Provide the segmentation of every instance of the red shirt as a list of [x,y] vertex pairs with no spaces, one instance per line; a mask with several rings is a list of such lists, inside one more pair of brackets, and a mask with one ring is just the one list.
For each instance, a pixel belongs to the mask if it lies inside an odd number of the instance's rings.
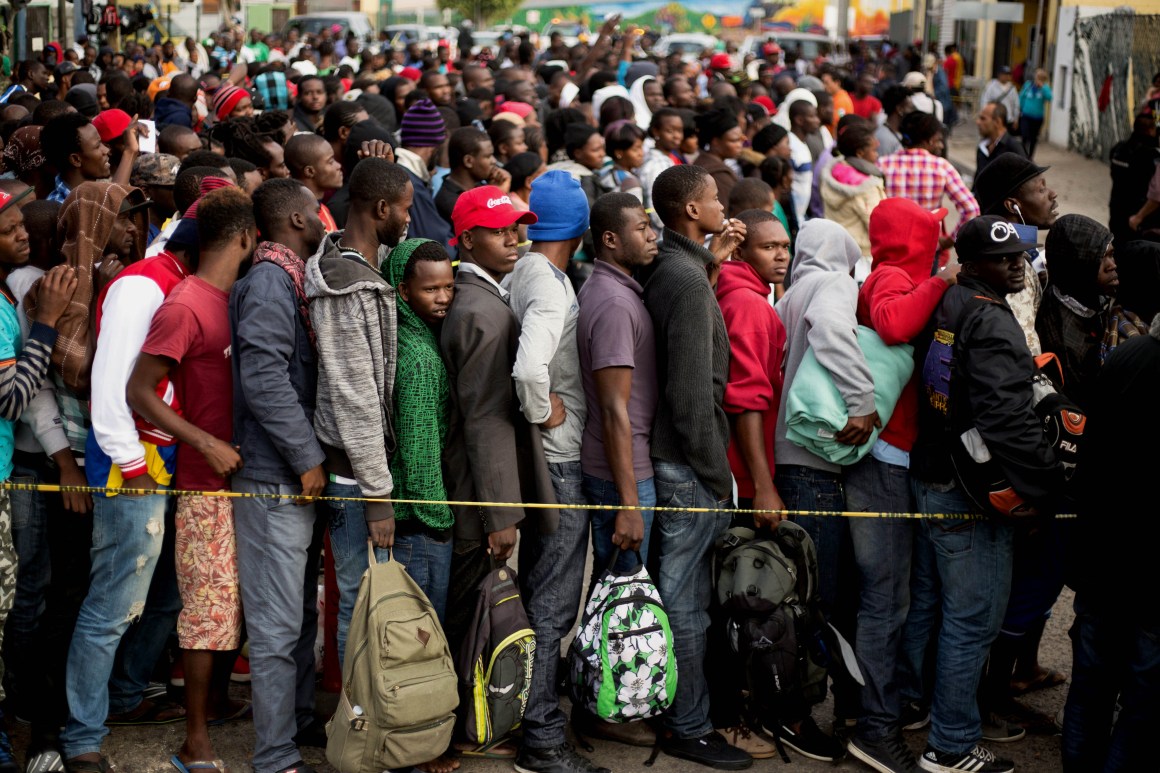
[[[730,416],[753,411],[763,413],[764,446],[772,478],[775,470],[774,438],[783,380],[782,368],[786,341],[785,327],[768,301],[772,289],[749,264],[738,261],[728,261],[722,265],[716,292],[730,342],[730,363],[723,408]],[[756,493],[754,483],[734,434],[728,449],[728,457],[740,497],[753,498]]]
[[325,204],[320,203],[320,208],[319,215],[322,222],[327,233],[332,233],[339,230],[336,222],[334,219],[332,214]]
[[861,98],[855,95],[851,95],[853,106],[854,114],[866,119],[872,119],[883,110],[881,102],[871,94]]
[[[228,442],[232,440],[232,405],[231,340],[228,306],[229,295],[196,276],[190,276],[175,287],[153,318],[149,334],[142,348],[144,353],[167,358],[176,362],[169,376],[181,403],[185,420],[219,439]],[[176,486],[182,489],[215,491],[227,488],[227,481],[215,473],[200,452],[179,442],[176,469]]]

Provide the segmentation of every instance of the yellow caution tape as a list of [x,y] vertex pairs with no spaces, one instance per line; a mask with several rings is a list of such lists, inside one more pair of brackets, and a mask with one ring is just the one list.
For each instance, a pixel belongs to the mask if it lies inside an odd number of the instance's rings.
[[[686,507],[527,503],[355,497],[318,496],[303,498],[315,502],[352,502],[473,507],[609,511],[634,510],[660,512],[770,514],[797,516],[928,520],[986,520],[992,517],[982,514],[960,513],[907,513],[790,509],[780,510],[722,507]],[[164,489],[143,489],[2,482],[0,489],[10,491],[29,491],[46,493],[125,494],[133,496],[153,495],[272,499],[296,499],[301,497],[286,494]],[[1075,518],[1075,514],[1057,514],[1056,518]]]

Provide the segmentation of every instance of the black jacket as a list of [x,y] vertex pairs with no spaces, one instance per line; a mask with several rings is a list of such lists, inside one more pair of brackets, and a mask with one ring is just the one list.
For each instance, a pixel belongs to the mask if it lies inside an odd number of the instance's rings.
[[[1063,467],[1057,461],[1031,403],[1035,365],[1023,333],[1006,302],[987,285],[961,275],[956,286],[948,288],[923,335],[915,342],[916,367],[921,375],[936,330],[954,331],[954,367],[949,392],[949,416],[935,409],[930,399],[920,395],[918,437],[911,456],[914,477],[927,483],[948,484],[956,477],[949,452],[962,428],[952,427],[950,417],[968,417],[1020,497],[1044,512],[1050,512],[1064,483]],[[962,314],[967,303],[977,307]]]
[[1076,474],[1083,499],[1079,512],[1082,535],[1082,560],[1074,561],[1071,585],[1103,614],[1122,615],[1125,622],[1160,620],[1160,597],[1146,590],[1156,584],[1156,547],[1160,540],[1160,521],[1146,505],[1154,495],[1156,470],[1160,468],[1160,457],[1155,440],[1160,434],[1160,402],[1154,398],[1160,378],[1160,325],[1153,323],[1151,334],[1135,337],[1113,350],[1096,378],[1095,395]]
[[998,141],[989,155],[985,155],[979,147],[976,151],[976,167],[973,179],[977,181],[984,168],[995,159],[1005,153],[1015,153],[1023,158],[1027,155],[1020,138],[1008,132]]

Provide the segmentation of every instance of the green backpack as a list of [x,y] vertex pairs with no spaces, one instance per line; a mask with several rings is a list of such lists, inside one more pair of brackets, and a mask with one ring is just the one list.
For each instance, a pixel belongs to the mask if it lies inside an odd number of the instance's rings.
[[379,773],[385,769],[406,768],[438,758],[450,745],[458,700],[457,681],[447,641],[430,601],[397,561],[377,562],[373,548],[369,548],[369,568],[363,576],[356,600],[347,641],[340,701],[335,714],[327,724],[326,758],[339,773]]
[[626,722],[656,716],[664,712],[674,701],[677,683],[677,666],[673,650],[673,637],[668,617],[656,588],[642,563],[628,576],[616,576],[613,571],[620,550],[614,550],[609,565],[594,585],[569,653],[570,683],[573,705],[583,706],[588,712],[607,722]]

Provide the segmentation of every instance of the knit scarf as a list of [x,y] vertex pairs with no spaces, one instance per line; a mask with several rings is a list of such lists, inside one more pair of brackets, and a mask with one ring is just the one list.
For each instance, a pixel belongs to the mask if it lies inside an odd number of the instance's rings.
[[263,262],[269,262],[282,268],[290,277],[293,284],[299,312],[312,344],[315,345],[316,341],[310,317],[308,300],[304,289],[305,269],[305,261],[294,252],[284,245],[269,241],[263,241],[257,246],[253,258],[253,266]]
[[884,173],[874,164],[866,160],[856,156],[846,156],[841,159],[856,170],[868,176],[876,176],[880,178],[884,178]]

